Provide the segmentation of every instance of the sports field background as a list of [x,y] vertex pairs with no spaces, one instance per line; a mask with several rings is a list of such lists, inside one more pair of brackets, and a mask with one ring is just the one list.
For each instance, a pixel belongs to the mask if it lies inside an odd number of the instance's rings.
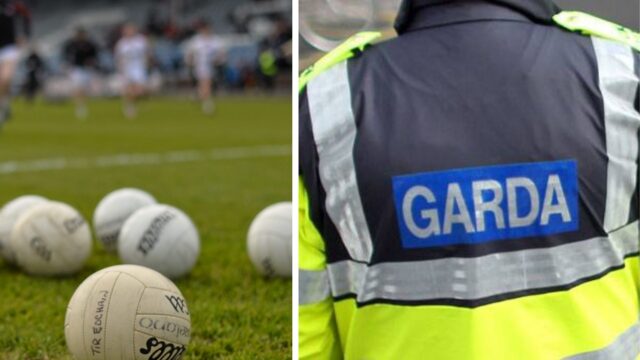
[[[22,194],[36,194],[72,204],[91,222],[94,207],[105,194],[120,187],[137,187],[150,192],[161,202],[176,206],[191,216],[200,232],[202,244],[201,256],[191,275],[175,282],[186,298],[191,311],[192,337],[185,359],[291,359],[291,281],[279,279],[265,280],[256,273],[247,257],[245,247],[246,231],[255,214],[271,203],[291,200],[291,106],[289,97],[256,98],[230,97],[218,100],[216,114],[211,117],[201,115],[198,104],[185,100],[164,99],[142,102],[137,120],[125,120],[120,113],[120,103],[116,99],[90,102],[90,118],[85,121],[75,120],[71,104],[27,104],[20,102],[14,106],[14,119],[0,132],[0,205]],[[0,359],[68,359],[63,330],[66,306],[76,287],[90,274],[104,267],[120,263],[116,255],[107,254],[95,241],[93,253],[84,269],[77,275],[65,278],[32,278],[0,261]]]

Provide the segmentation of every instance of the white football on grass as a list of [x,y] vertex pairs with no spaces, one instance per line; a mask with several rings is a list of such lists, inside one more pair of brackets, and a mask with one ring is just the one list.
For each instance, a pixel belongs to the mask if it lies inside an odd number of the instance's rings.
[[80,213],[69,205],[59,202],[48,201],[33,207],[20,216],[11,234],[11,245],[15,252],[16,262],[23,270],[30,274],[50,276],[72,274],[81,269],[91,253],[92,241],[89,227]]
[[35,205],[43,203],[47,201],[47,199],[43,197],[35,195],[23,195],[7,203],[0,211],[0,254],[7,262],[11,264],[15,263],[15,255],[13,250],[10,245],[10,235],[19,217],[25,212]]
[[174,207],[166,205],[150,205],[137,211],[126,221],[121,230],[118,242],[118,252],[121,259],[124,263],[142,265],[156,270],[170,278],[177,278],[189,273],[194,266],[200,251],[200,241],[198,231],[189,217],[182,211]]
[[144,267],[132,265],[120,265],[106,268],[91,275],[77,288],[70,301],[67,309],[64,328],[67,347],[75,359],[181,359],[189,342],[191,327],[189,311],[185,299],[177,287],[168,279],[156,271]]
[[117,252],[117,242],[120,231],[126,220],[136,211],[148,205],[156,204],[155,198],[146,192],[135,188],[123,188],[112,192],[106,195],[98,204],[94,212],[93,219],[93,223],[96,235],[107,251],[112,252]]
[[289,202],[282,202],[270,206],[261,211],[255,218],[250,226],[247,238],[248,253],[251,260],[256,269],[262,274],[268,276],[272,276],[291,277],[292,259],[292,204]]

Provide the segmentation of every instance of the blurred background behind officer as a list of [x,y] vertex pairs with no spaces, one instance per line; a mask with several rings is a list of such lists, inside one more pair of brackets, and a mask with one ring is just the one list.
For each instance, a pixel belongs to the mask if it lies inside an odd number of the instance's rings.
[[[373,30],[382,32],[384,37],[391,37],[395,36],[393,25],[401,0],[300,0],[299,10],[300,14],[300,70],[305,69],[318,59],[327,51],[334,48],[341,41],[359,31]],[[633,0],[616,0],[612,1],[590,0],[559,0],[555,2],[563,9],[583,11],[617,23],[636,31],[640,30],[638,19],[640,12],[640,2]]]

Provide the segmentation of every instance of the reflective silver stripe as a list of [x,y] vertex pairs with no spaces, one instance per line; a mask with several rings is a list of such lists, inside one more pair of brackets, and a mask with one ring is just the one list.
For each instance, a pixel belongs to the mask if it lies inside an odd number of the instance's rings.
[[352,259],[360,261],[369,261],[372,247],[371,238],[363,210],[356,178],[353,150],[357,130],[351,105],[351,96],[348,77],[347,62],[342,62],[323,73],[310,82],[307,87],[307,94],[314,138],[318,152],[319,162],[318,166],[321,181],[326,193],[326,211],[337,228],[341,238]]
[[584,353],[566,358],[570,360],[633,360],[637,359],[640,354],[640,323],[636,323],[615,339],[616,340],[604,348],[591,352]]
[[604,225],[605,231],[612,231],[625,224],[629,216],[631,197],[634,191],[636,183],[638,145],[637,132],[640,125],[640,116],[634,107],[635,98],[638,87],[638,78],[634,70],[634,60],[632,50],[629,46],[594,37],[592,39],[598,64],[599,80],[604,105],[606,144],[608,158],[606,203]]
[[328,298],[330,295],[329,283],[326,271],[319,271],[299,270],[299,305],[306,305],[320,302]]
[[328,271],[332,295],[337,297],[349,294],[358,294],[363,280],[367,272],[367,264],[350,261],[340,261],[342,262],[333,263],[328,265]]
[[625,256],[639,252],[639,225],[637,221],[612,233],[608,237],[599,237],[549,248],[525,250],[494,254],[473,258],[450,258],[413,262],[381,263],[369,267],[365,264],[348,261],[328,265],[332,294],[337,297],[348,294],[356,294],[359,303],[374,300],[423,301],[437,299],[449,299],[474,300],[514,292],[567,285],[586,278],[600,274],[611,268],[623,265]]

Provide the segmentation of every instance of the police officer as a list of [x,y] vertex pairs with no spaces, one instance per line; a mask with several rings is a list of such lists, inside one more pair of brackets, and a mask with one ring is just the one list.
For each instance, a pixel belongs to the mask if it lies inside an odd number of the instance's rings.
[[399,37],[370,47],[377,33],[362,33],[351,38],[301,75],[300,135],[299,346],[300,359],[635,359],[640,355],[638,177],[638,92],[640,36],[622,27],[580,12],[562,12],[549,0],[404,0],[395,25]]

